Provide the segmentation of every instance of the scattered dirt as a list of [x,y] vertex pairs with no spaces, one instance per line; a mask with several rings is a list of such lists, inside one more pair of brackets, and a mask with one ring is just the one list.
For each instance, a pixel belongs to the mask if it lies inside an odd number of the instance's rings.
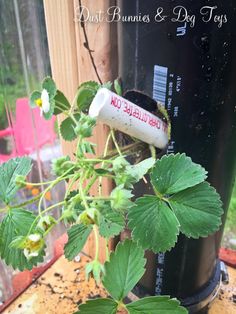
[[227,267],[229,274],[229,284],[226,285],[222,284],[221,288],[218,295],[216,299],[213,303],[209,311],[209,314],[231,314],[236,313],[236,269],[230,268],[232,267]]
[[37,280],[2,313],[7,314],[65,314],[71,314],[78,310],[78,305],[84,302],[88,299],[94,299],[101,296],[106,296],[105,290],[101,287],[98,287],[92,278],[88,283],[85,279],[83,267],[88,260],[88,258],[83,256],[82,257],[80,262],[68,262],[63,256]]
[[[105,297],[106,293],[103,288],[97,286],[92,278],[89,282],[85,281],[84,270],[84,265],[89,259],[83,255],[80,262],[68,262],[63,256],[59,259],[36,281],[2,313],[7,314],[71,314],[78,310],[79,305],[89,299],[93,299],[99,297]],[[228,267],[230,281],[228,285],[222,285],[219,294],[209,310],[209,314],[229,314],[236,313],[236,270],[232,268]],[[126,314],[126,311],[120,311],[119,314]]]

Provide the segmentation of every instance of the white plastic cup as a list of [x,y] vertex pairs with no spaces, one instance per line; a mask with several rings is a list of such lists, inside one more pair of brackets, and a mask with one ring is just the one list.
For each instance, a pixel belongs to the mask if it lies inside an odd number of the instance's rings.
[[89,115],[106,124],[111,127],[147,143],[153,145],[158,148],[162,149],[166,147],[168,143],[168,139],[167,124],[156,116],[127,100],[121,97],[105,88],[100,88],[92,102],[89,111]]

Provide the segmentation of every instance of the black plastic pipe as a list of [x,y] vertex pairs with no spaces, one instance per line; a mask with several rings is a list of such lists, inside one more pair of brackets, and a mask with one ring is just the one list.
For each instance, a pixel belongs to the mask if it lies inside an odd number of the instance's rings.
[[[147,0],[122,0],[117,2],[120,10],[119,35],[119,73],[122,79],[125,89],[137,89],[143,91],[164,104],[168,111],[172,122],[172,136],[167,153],[183,152],[192,157],[193,161],[202,164],[209,172],[209,181],[217,190],[220,194],[224,205],[223,225],[220,231],[211,236],[197,240],[189,239],[181,235],[176,246],[171,252],[155,256],[149,253],[148,266],[146,274],[141,283],[146,294],[168,294],[180,298],[184,305],[188,306],[190,313],[196,313],[203,308],[207,307],[217,288],[220,280],[220,273],[219,264],[217,259],[235,174],[236,146],[236,0],[197,0]],[[135,16],[139,16],[139,21],[134,22]],[[141,186],[142,194],[146,187]]]

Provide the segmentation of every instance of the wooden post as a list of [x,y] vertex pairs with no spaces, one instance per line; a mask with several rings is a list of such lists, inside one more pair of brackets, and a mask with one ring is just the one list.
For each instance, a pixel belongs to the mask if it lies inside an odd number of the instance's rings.
[[[116,75],[117,68],[116,29],[116,25],[105,22],[98,23],[84,22],[79,21],[79,17],[81,6],[85,7],[93,14],[100,10],[105,11],[116,2],[113,0],[99,0],[95,1],[87,0],[44,0],[44,4],[50,56],[52,71],[52,75],[59,89],[63,91],[68,98],[72,101],[79,84],[85,81],[92,80],[105,82],[109,80],[113,80]],[[101,124],[96,127],[95,134],[90,140],[98,145],[96,152],[98,155],[102,154],[107,134],[108,128]],[[94,253],[94,241],[92,235],[86,245],[84,251],[92,257]],[[71,155],[75,148],[74,144],[62,142],[62,145],[64,154]],[[103,193],[109,193],[111,190],[111,183],[107,182],[103,182]],[[105,243],[101,239],[100,244],[102,252],[100,256],[101,260],[105,260]],[[93,189],[92,193],[97,195],[97,189]],[[64,117],[59,117],[60,122]]]

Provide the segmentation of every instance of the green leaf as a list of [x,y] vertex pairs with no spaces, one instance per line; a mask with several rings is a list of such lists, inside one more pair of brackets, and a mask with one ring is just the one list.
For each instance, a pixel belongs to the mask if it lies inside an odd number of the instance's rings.
[[176,194],[169,199],[170,204],[180,224],[180,229],[186,236],[196,238],[201,237],[205,237],[213,233],[218,230],[221,224],[221,215],[223,214],[222,203],[219,195],[214,188],[210,186],[206,181],[196,186],[185,190]]
[[98,82],[94,81],[88,81],[81,83],[78,89],[83,88],[85,88],[93,90],[98,90],[101,86]]
[[115,166],[113,163],[113,169],[112,169],[115,173],[116,174],[114,179],[115,179],[116,184],[119,185],[123,184],[125,188],[133,188],[133,184],[139,182],[143,177],[155,163],[155,159],[153,158],[149,158],[135,165],[131,165],[123,158],[119,157],[115,159]]
[[171,314],[169,313],[178,314],[186,314],[189,312],[183,307],[181,307],[179,301],[175,300],[176,299],[171,299],[167,296],[156,296],[154,297],[147,297],[131,303],[126,306],[130,314]]
[[120,96],[122,96],[122,88],[120,83],[118,79],[117,78],[114,82],[114,88],[116,93]]
[[0,166],[0,178],[1,176],[0,185],[0,199],[7,203],[9,203],[9,202],[15,194],[18,189],[19,189],[15,182],[16,176],[21,175],[25,176],[30,172],[31,168],[31,159],[27,157],[17,157],[6,162],[1,165]]
[[65,96],[61,91],[57,90],[57,93],[54,99],[55,101],[55,105],[54,114],[57,115],[69,109],[70,109],[70,104],[66,97]]
[[40,98],[41,98],[41,93],[38,91],[33,91],[31,95],[30,96],[30,107],[34,108],[38,106],[36,104],[35,101]]
[[153,157],[146,159],[139,163],[135,165],[131,165],[126,168],[129,173],[135,178],[136,182],[140,181],[145,174],[153,167],[156,161]]
[[93,277],[96,282],[97,285],[101,284],[100,283],[102,273],[103,275],[104,273],[104,265],[99,262],[100,261],[94,260],[91,262],[86,264],[85,268],[86,280],[88,281],[90,277]]
[[[75,122],[69,117],[62,121],[62,122],[60,126],[60,133],[62,137],[65,141],[72,141],[76,139],[77,137],[76,133],[75,133],[74,129],[76,126]],[[74,116],[77,122],[78,120],[79,122],[80,116],[81,115],[77,114],[75,115]]]
[[98,169],[94,169],[94,170],[97,174],[101,176],[110,175],[110,171],[106,169],[100,168]]
[[1,224],[0,231],[0,254],[2,259],[4,259],[7,265],[11,265],[15,269],[19,269],[21,272],[25,269],[31,269],[38,263],[43,261],[44,251],[42,250],[37,257],[34,257],[29,260],[25,257],[22,249],[13,248],[10,244],[18,237],[27,235],[30,228],[36,217],[33,213],[22,209],[11,209],[3,220]]
[[74,258],[81,252],[92,229],[92,228],[93,227],[80,224],[79,225],[75,225],[71,227],[68,231],[68,241],[65,246],[64,248],[64,252],[65,256],[68,260],[72,260]]
[[125,221],[124,217],[121,213],[117,212],[115,212],[108,206],[104,205],[103,209],[99,209],[100,213],[101,213],[100,217],[99,232],[102,237],[109,238],[119,234],[124,228],[125,226]]
[[115,252],[111,253],[110,262],[105,262],[105,275],[103,279],[103,284],[106,289],[113,298],[118,301],[121,301],[133,288],[143,275],[145,271],[144,267],[146,261],[144,257],[144,251],[135,243],[130,240],[126,240],[123,242],[118,244],[116,248]]
[[79,307],[79,311],[74,314],[81,314],[114,314],[116,313],[118,304],[114,301],[110,299],[101,299],[103,298],[100,299],[90,300],[85,303],[86,304],[81,304]]
[[157,160],[155,165],[151,174],[151,180],[152,184],[157,191],[162,195],[171,194],[181,191],[185,189],[196,185],[204,181],[207,173],[204,168],[197,164],[193,163],[191,159],[184,154],[178,154],[172,154],[163,157],[159,160]]
[[159,199],[155,196],[146,196],[136,200],[135,205],[128,210],[128,225],[131,230],[132,228],[132,238],[141,246],[145,249],[150,249],[154,252],[164,252],[171,249],[175,244],[177,240],[177,236],[179,233],[179,222],[174,214],[165,202]]
[[92,101],[96,94],[100,86],[101,85],[96,82],[92,81],[88,81],[90,82],[85,82],[80,85],[78,89],[77,96],[77,105],[80,111],[87,112],[92,102]]
[[43,80],[42,84],[42,88],[47,90],[47,91],[49,95],[50,100],[55,98],[53,97],[55,97],[57,92],[57,88],[55,83],[51,77],[47,77]]

